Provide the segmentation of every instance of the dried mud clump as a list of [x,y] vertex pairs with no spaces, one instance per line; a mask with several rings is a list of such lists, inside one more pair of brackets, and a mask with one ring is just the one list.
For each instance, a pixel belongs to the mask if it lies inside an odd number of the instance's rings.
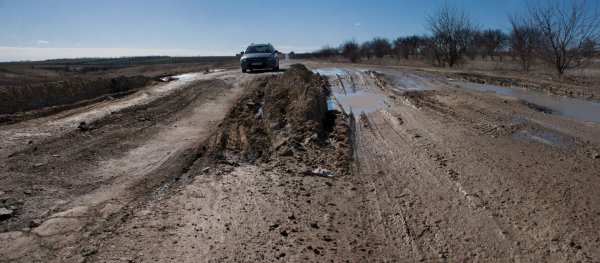
[[213,155],[219,160],[229,163],[270,163],[290,171],[303,172],[316,168],[324,168],[340,173],[347,173],[352,151],[350,145],[350,134],[347,123],[347,117],[338,111],[328,111],[326,97],[329,91],[325,80],[307,69],[304,65],[294,64],[283,74],[259,78],[249,83],[246,91],[222,123],[219,130],[211,139],[209,146]]

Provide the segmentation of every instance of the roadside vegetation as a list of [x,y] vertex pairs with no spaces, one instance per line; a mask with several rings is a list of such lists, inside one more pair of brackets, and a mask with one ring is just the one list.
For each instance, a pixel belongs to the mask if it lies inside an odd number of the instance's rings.
[[528,72],[534,68],[563,79],[565,71],[572,69],[584,69],[598,63],[600,56],[599,46],[600,40],[600,18],[597,4],[578,0],[572,1],[528,1],[526,11],[507,15],[509,28],[481,28],[475,20],[464,10],[446,3],[427,17],[427,35],[401,36],[392,40],[379,37],[360,43],[355,40],[349,40],[336,47],[327,45],[312,53],[299,56],[334,61],[345,61],[366,63],[412,65],[428,65],[438,67],[457,67],[483,69],[480,62],[494,62],[493,70],[509,70],[517,72]]

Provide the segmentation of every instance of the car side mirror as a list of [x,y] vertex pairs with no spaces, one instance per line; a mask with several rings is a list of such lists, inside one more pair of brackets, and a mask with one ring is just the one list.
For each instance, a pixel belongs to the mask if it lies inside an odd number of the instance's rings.
[[275,50],[274,49],[273,53],[279,53],[279,51]]
[[241,51],[240,54],[242,55],[246,52],[243,51]]

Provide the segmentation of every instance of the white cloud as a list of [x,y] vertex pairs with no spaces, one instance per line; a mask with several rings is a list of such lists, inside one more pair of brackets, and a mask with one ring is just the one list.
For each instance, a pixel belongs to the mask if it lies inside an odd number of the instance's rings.
[[17,38],[16,37],[16,35],[10,34],[5,34],[5,37],[11,39]]
[[355,26],[357,26],[357,27],[361,25],[361,23],[357,22],[356,21]]
[[46,45],[50,44],[50,42],[45,40],[38,40],[37,43],[39,45]]
[[217,51],[213,50],[172,49],[139,49],[117,48],[61,48],[39,47],[10,47],[0,46],[0,62],[14,61],[39,60],[62,58],[102,57],[146,56],[161,55],[172,56],[232,56],[240,51],[228,50],[221,50]]

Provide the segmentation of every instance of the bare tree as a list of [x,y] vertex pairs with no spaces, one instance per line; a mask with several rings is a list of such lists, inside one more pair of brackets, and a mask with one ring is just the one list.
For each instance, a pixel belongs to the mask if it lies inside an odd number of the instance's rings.
[[509,18],[511,26],[511,32],[509,37],[509,41],[513,55],[516,59],[515,61],[519,64],[524,71],[529,71],[531,65],[535,58],[537,49],[540,47],[541,39],[541,32],[536,28],[531,25],[527,18],[521,17],[517,15],[514,15]]
[[408,57],[410,53],[409,48],[406,42],[406,38],[404,37],[399,37],[393,41],[393,52],[395,56],[396,56],[398,60],[401,58],[408,58]]
[[378,58],[382,58],[386,55],[391,53],[391,46],[390,42],[386,39],[385,38],[375,37],[371,42],[373,47],[374,55]]
[[445,66],[445,62],[444,57],[443,50],[440,49],[440,44],[436,42],[439,41],[434,37],[423,37],[423,46],[421,52],[423,58],[428,62],[435,66]]
[[393,41],[393,51],[398,57],[398,58],[402,57],[406,59],[411,55],[415,58],[419,52],[422,48],[423,44],[423,39],[419,36],[413,35],[406,37],[399,37]]
[[440,8],[437,12],[427,17],[428,27],[431,32],[434,39],[433,44],[437,45],[437,49],[442,52],[442,56],[446,63],[451,67],[462,61],[462,59],[466,52],[471,42],[473,33],[475,31],[476,27],[470,18],[464,10],[460,10],[453,6],[446,4]]
[[374,49],[372,41],[366,41],[361,44],[360,49],[361,56],[366,57],[368,58],[366,59],[371,59],[371,58],[374,54]]
[[486,52],[483,52],[484,48],[484,42],[483,33],[478,30],[474,30],[470,37],[470,41],[466,51],[466,55],[472,60],[473,60],[478,56],[476,55],[481,55],[483,59],[484,57],[485,59]]
[[497,50],[501,48],[502,44],[506,38],[505,34],[500,30],[496,29],[495,30],[491,29],[487,29],[482,32],[483,43],[483,47],[486,55],[490,56],[492,61],[494,60],[494,55]]
[[348,40],[342,44],[339,48],[343,56],[351,60],[352,63],[360,61],[360,47],[356,40],[352,39],[353,40]]
[[327,58],[335,56],[337,56],[339,53],[338,49],[334,47],[328,46],[330,45],[325,45],[319,50],[315,52],[315,56],[318,57],[323,58]]
[[600,17],[598,16],[597,7],[590,7],[585,1],[579,0],[559,1],[549,0],[544,2],[538,1],[528,3],[528,12],[534,24],[541,32],[543,39],[542,48],[540,53],[541,58],[553,66],[559,75],[563,74],[565,70],[578,67],[585,61],[585,45],[589,40],[594,43],[598,43],[600,30]]

